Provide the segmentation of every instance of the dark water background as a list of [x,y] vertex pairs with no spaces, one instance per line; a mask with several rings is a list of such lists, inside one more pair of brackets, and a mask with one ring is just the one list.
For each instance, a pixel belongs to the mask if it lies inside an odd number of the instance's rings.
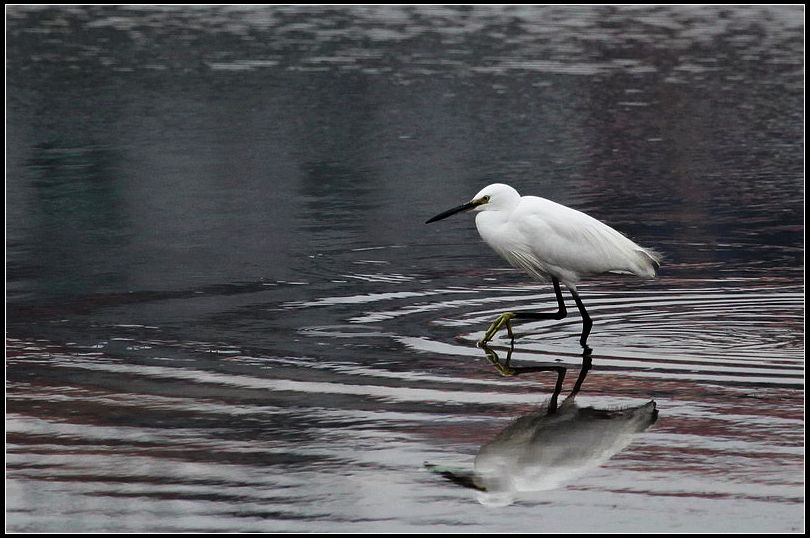
[[[803,7],[94,7],[7,7],[6,234],[6,529],[14,531],[796,531],[804,529]],[[428,471],[425,462],[471,469],[476,453],[516,418],[537,410],[554,388],[553,375],[500,377],[474,343],[497,313],[512,308],[553,306],[553,290],[511,270],[480,242],[469,214],[426,227],[423,220],[466,199],[496,180],[586,211],[666,255],[660,278],[652,282],[613,278],[585,282],[579,289],[594,318],[593,365],[578,402],[606,409],[657,401],[659,420],[608,462],[551,491],[521,493],[506,507],[483,506],[474,493]],[[521,324],[513,362],[567,367],[566,391],[580,368],[577,315],[562,321]]]

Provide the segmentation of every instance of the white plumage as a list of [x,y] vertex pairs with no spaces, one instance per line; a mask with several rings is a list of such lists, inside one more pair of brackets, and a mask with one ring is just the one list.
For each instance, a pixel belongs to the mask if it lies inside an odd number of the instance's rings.
[[469,202],[428,219],[428,223],[443,219],[461,211],[472,210],[477,211],[476,226],[483,240],[509,263],[539,280],[552,280],[560,309],[555,313],[505,312],[493,323],[479,343],[486,344],[501,326],[505,325],[512,336],[510,320],[514,318],[539,319],[562,319],[567,315],[559,285],[560,281],[569,289],[583,318],[583,329],[580,340],[587,353],[591,350],[586,343],[592,323],[575,288],[583,277],[607,273],[629,273],[645,279],[654,278],[662,257],[653,250],[642,247],[611,227],[582,212],[537,196],[521,196],[513,187],[497,183],[485,187]]
[[616,230],[586,214],[546,199],[534,196],[520,196],[516,190],[505,184],[492,184],[480,191],[473,199],[478,200],[488,196],[490,201],[476,206],[476,227],[484,241],[514,267],[522,269],[537,279],[545,281],[555,277],[571,290],[584,277],[610,272],[631,273],[643,278],[654,278],[661,257],[652,250],[641,247]]

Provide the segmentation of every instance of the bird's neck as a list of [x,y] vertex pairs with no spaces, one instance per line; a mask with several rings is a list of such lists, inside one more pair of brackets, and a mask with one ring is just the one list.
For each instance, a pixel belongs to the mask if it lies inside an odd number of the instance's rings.
[[500,234],[502,226],[508,222],[510,212],[504,211],[494,211],[490,210],[481,212],[476,215],[476,226],[480,235],[484,241],[494,248],[493,243]]

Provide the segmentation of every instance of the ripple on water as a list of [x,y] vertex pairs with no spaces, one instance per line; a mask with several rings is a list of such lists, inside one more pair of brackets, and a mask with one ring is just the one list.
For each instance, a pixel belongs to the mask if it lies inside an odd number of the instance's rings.
[[[792,288],[739,288],[715,287],[694,291],[667,289],[616,292],[584,288],[586,306],[596,322],[589,341],[601,367],[626,370],[630,375],[678,379],[794,386],[803,384],[803,341],[800,337],[802,293]],[[441,355],[475,355],[474,345],[488,324],[503,310],[548,309],[554,300],[550,293],[536,294],[537,286],[527,286],[520,294],[510,287],[507,294],[494,294],[492,288],[475,288],[427,291],[407,296],[386,295],[375,298],[363,296],[364,312],[349,319],[359,326],[372,324],[385,328],[401,343],[414,350]],[[581,320],[575,310],[564,320],[515,323],[519,356],[529,360],[548,360],[548,356],[576,354],[577,346],[574,338],[581,329]],[[402,334],[402,328],[422,330],[425,325],[452,330],[452,338],[441,340],[422,334]],[[493,342],[505,346],[508,336],[502,331]]]
[[[430,507],[438,496],[455,508],[476,498],[473,492],[455,489],[435,475],[417,475],[425,461],[471,469],[474,455],[495,440],[516,417],[527,416],[548,397],[555,382],[546,374],[513,378],[498,376],[473,342],[500,309],[552,304],[553,296],[542,286],[501,286],[382,292],[286,303],[282,310],[293,317],[318,308],[320,319],[334,318],[334,323],[301,327],[302,351],[310,341],[328,345],[325,353],[279,356],[203,340],[178,341],[139,337],[141,327],[113,326],[109,337],[87,346],[8,338],[7,476],[11,493],[29,491],[31,482],[48,488],[53,513],[66,515],[76,508],[68,501],[79,492],[96,514],[162,514],[168,500],[186,503],[185,518],[157,517],[161,528],[268,528],[242,521],[263,521],[268,511],[291,522],[289,530],[314,529],[317,521],[330,521],[331,528],[358,529],[358,519],[338,520],[346,501],[376,508],[372,521],[412,517],[414,506],[379,502],[380,494],[393,495],[389,482],[405,484],[399,494]],[[621,506],[671,497],[743,507],[765,502],[792,518],[789,507],[803,501],[801,406],[786,405],[802,395],[792,388],[803,383],[801,343],[795,340],[802,297],[796,288],[708,288],[693,292],[675,289],[622,291],[592,287],[585,290],[596,321],[594,365],[581,397],[583,405],[605,408],[642,404],[654,396],[662,415],[656,425],[608,462],[554,491],[553,504],[539,493],[520,493],[554,511],[565,505],[609,503],[624,495]],[[561,322],[520,324],[514,364],[579,368],[578,317]],[[400,361],[375,361],[375,346],[399,349]],[[371,351],[355,358],[342,351],[361,342],[372,342]],[[84,530],[105,529],[104,518],[88,518]],[[152,528],[139,515],[120,528]],[[343,487],[347,483],[375,485],[369,488]],[[499,337],[497,354],[508,351]]]

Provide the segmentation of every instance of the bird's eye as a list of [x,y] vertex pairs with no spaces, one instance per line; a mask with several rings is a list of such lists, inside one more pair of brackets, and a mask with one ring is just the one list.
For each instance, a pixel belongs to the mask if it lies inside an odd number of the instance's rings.
[[490,196],[488,195],[484,195],[482,198],[483,203],[488,203],[490,200]]

